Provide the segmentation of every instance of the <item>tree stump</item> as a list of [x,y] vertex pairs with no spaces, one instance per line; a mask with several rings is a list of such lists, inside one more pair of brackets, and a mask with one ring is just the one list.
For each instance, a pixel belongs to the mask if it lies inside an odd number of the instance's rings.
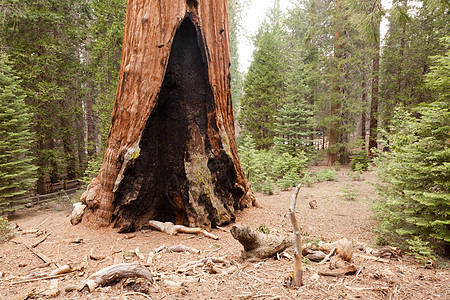
[[196,227],[209,227],[229,223],[235,219],[235,211],[256,203],[239,161],[236,148],[230,82],[230,49],[227,1],[187,0],[144,0],[140,1],[128,1],[124,35],[121,70],[104,161],[98,175],[90,184],[81,199],[86,208],[83,221],[101,226],[113,225],[124,232],[137,230],[147,225],[149,220],[169,221],[177,224]]
[[231,232],[232,236],[240,242],[244,246],[243,257],[246,258],[257,258],[261,259],[273,257],[278,253],[283,251],[294,244],[292,238],[286,237],[270,234],[265,234],[261,232],[255,230],[247,226],[238,226],[236,225],[232,227]]

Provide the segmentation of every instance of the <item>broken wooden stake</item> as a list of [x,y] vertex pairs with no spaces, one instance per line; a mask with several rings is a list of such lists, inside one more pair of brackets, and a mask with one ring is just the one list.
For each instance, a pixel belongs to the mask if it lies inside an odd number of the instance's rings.
[[295,210],[298,194],[300,190],[301,184],[299,184],[296,188],[295,192],[292,199],[291,205],[289,209],[289,215],[291,223],[293,227],[294,239],[294,270],[292,283],[294,287],[303,286],[302,269],[302,242],[301,237],[300,230],[295,214]]

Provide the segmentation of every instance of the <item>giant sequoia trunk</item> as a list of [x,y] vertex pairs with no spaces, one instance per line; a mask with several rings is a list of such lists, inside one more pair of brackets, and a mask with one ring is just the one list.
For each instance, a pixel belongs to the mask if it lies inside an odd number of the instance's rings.
[[122,231],[137,230],[147,225],[149,220],[171,221],[181,225],[208,227],[228,223],[234,219],[236,210],[252,204],[253,197],[237,156],[230,88],[230,70],[227,0],[208,1],[204,0],[128,0],[121,69],[112,121],[102,168],[81,199],[88,206],[82,221],[104,226],[112,224]]

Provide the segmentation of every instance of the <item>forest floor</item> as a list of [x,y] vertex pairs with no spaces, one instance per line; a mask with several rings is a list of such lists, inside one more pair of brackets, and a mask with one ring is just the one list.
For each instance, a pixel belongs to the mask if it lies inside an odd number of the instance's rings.
[[[351,263],[359,270],[356,274],[337,277],[317,275],[318,269],[323,266],[316,263],[304,264],[304,286],[296,289],[284,287],[285,280],[292,274],[293,261],[286,258],[257,261],[246,261],[241,258],[242,245],[232,237],[229,231],[233,224],[212,230],[219,240],[185,234],[174,236],[146,229],[137,233],[120,234],[110,228],[93,229],[84,224],[72,226],[70,222],[70,208],[68,204],[57,202],[20,211],[12,221],[21,229],[12,240],[0,245],[0,299],[43,299],[49,290],[50,278],[27,282],[23,278],[34,278],[40,273],[47,274],[56,268],[55,264],[46,264],[30,249],[33,244],[47,238],[32,249],[46,256],[52,261],[60,265],[69,264],[77,270],[57,278],[59,292],[54,299],[313,299],[450,299],[450,274],[447,261],[444,266],[428,269],[406,254],[397,259],[374,261],[355,246],[364,244],[377,249],[372,207],[376,194],[371,184],[375,179],[374,172],[366,172],[358,182],[349,177],[350,168],[341,168],[336,181],[315,183],[310,187],[301,187],[297,209],[297,218],[307,240],[319,240],[333,242],[344,237],[353,242],[355,250]],[[154,256],[149,268],[154,275],[154,284],[143,281],[124,281],[108,286],[96,288],[92,293],[76,291],[65,292],[67,285],[78,285],[95,272],[116,263],[139,261],[139,255],[133,255],[137,247],[144,256],[143,263],[147,262],[148,253],[163,245],[167,247],[181,244],[201,250],[198,254],[168,252],[164,250]],[[238,213],[236,223],[256,228],[264,224],[272,233],[287,234],[292,231],[287,215],[294,189],[287,191],[281,191],[272,196],[256,195],[261,208],[250,208]],[[206,257],[221,257],[236,266],[234,271],[228,274],[211,274],[201,267],[183,270],[183,264],[199,260]],[[308,202],[316,199],[318,209],[310,209]],[[316,173],[321,167],[313,167],[310,172]]]

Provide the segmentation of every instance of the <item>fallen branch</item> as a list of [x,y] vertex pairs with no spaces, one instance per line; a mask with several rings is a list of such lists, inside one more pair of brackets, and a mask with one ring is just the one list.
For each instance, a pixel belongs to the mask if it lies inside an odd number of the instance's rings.
[[144,297],[148,299],[152,299],[151,297],[143,293],[137,292],[130,292],[123,294],[123,297],[127,298],[126,297],[126,296],[135,295],[139,295]]
[[54,270],[50,273],[51,276],[65,274],[71,272],[72,272],[72,267],[66,264]]
[[372,290],[381,291],[385,291],[389,289],[388,287],[352,287],[344,284],[344,287],[351,290],[361,291],[366,290]]
[[150,220],[149,222],[149,226],[159,231],[167,233],[171,235],[177,235],[178,233],[195,234],[200,234],[204,236],[218,241],[219,237],[213,234],[212,234],[205,230],[197,227],[194,228],[188,227],[181,225],[175,225],[171,222],[162,222],[154,220]]
[[80,285],[79,290],[83,290],[87,285],[89,292],[93,292],[96,287],[105,285],[112,282],[125,278],[134,278],[138,277],[145,278],[151,282],[153,282],[153,277],[149,270],[144,266],[140,264],[135,262],[136,263],[128,263],[113,265],[105,268],[97,272],[92,275]]
[[330,260],[330,257],[336,252],[337,248],[335,246],[325,257],[322,261],[319,262],[319,264],[323,264]]
[[33,282],[42,280],[46,280],[53,279],[65,276],[67,274],[58,274],[60,275],[55,275],[51,276],[41,277],[29,279],[19,281],[10,283],[10,285],[14,285],[19,284]]
[[243,258],[258,258],[262,259],[271,257],[276,255],[276,253],[281,252],[292,245],[293,243],[292,239],[285,237],[272,234],[265,234],[255,230],[247,226],[242,226],[234,225],[231,229],[231,233],[233,237],[239,241],[244,247]]
[[291,223],[293,227],[294,239],[294,269],[293,278],[292,282],[294,287],[303,286],[302,259],[302,242],[301,237],[300,230],[295,214],[295,210],[298,194],[300,190],[301,184],[296,187],[295,193],[293,195],[291,205],[289,209],[289,215]]
[[337,277],[340,276],[353,274],[357,272],[357,270],[355,266],[353,265],[349,265],[338,269],[332,270],[319,270],[318,273],[319,275],[328,276],[333,276]]
[[387,263],[391,262],[390,261],[390,260],[378,257],[366,255],[358,253],[355,253],[355,256],[360,257],[364,259],[376,262]]
[[184,273],[190,271],[195,271],[196,268],[201,268],[211,274],[230,274],[235,272],[238,268],[225,268],[217,266],[217,264],[226,265],[224,266],[230,265],[230,262],[221,257],[207,257],[200,260],[186,263],[179,267],[177,271],[179,273]]
[[39,240],[31,245],[32,248],[34,248],[38,246],[40,244],[47,239],[47,237],[52,233],[47,233],[44,237]]
[[153,251],[149,253],[148,260],[147,258],[146,266],[151,266],[149,265],[153,264],[153,259],[155,255],[159,253],[165,249],[167,248],[165,247],[167,246],[163,245],[161,246],[160,246]]
[[166,249],[170,252],[188,252],[192,254],[199,254],[200,252],[200,251],[194,248],[190,247],[180,244],[181,245],[177,245],[169,247]]
[[37,256],[45,263],[51,264],[52,263],[56,265],[59,269],[60,265],[59,264],[53,261],[45,255],[36,250],[30,246],[24,243],[20,243],[22,244],[28,249],[32,252]]

